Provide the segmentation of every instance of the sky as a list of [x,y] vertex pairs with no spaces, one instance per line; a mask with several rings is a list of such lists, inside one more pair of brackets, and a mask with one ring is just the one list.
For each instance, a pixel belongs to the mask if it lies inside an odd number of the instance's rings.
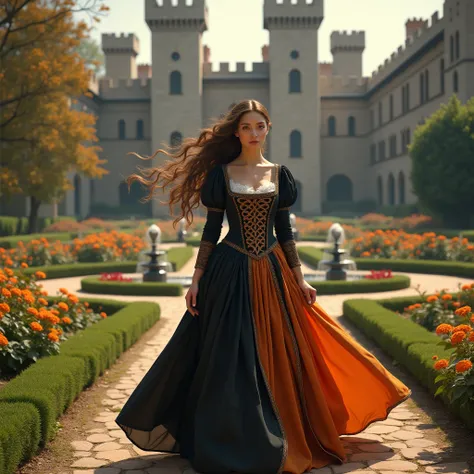
[[[319,31],[319,62],[332,62],[330,50],[330,35],[332,31],[349,30],[364,30],[366,34],[366,47],[363,57],[363,75],[368,76],[405,41],[405,23],[408,18],[421,18],[429,19],[436,10],[443,16],[443,0],[361,0],[357,2],[350,0],[325,0],[325,17]],[[226,62],[246,62],[248,68],[252,62],[261,62],[261,47],[269,42],[269,33],[263,29],[263,0],[207,0],[209,15],[208,31],[203,34],[203,43],[211,47],[211,63]],[[93,31],[92,37],[99,42],[101,33],[135,33],[139,38],[141,51],[137,58],[138,64],[151,62],[151,35],[144,19],[144,0],[108,0],[109,13]]]

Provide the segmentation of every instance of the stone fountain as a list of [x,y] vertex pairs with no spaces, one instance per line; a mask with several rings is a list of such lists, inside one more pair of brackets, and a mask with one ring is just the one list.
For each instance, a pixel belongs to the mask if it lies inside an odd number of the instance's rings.
[[166,251],[162,250],[157,250],[157,243],[160,242],[161,232],[160,228],[154,224],[147,230],[147,235],[151,244],[151,250],[144,254],[150,257],[150,261],[147,263],[142,263],[141,266],[147,270],[143,274],[143,282],[167,282],[167,273],[166,269],[168,264],[163,257],[166,255]]
[[[354,261],[349,259],[340,259],[347,251],[341,248],[340,247],[345,239],[345,235],[343,227],[339,223],[335,223],[329,228],[327,242],[335,245],[331,248],[325,249],[322,260],[318,263],[318,270],[326,270],[326,280],[339,280],[337,281],[347,280],[347,274],[346,270],[357,270],[356,265]],[[332,255],[332,259],[328,259],[329,255]]]

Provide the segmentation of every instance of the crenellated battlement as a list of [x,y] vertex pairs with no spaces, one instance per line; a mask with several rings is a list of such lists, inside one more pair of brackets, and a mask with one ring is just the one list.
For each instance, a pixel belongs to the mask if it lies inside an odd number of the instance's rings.
[[207,30],[208,20],[208,12],[205,0],[192,0],[190,4],[188,0],[162,0],[159,2],[156,0],[146,0],[145,9],[145,19],[151,31],[163,31],[180,30],[197,31],[202,33]]
[[124,100],[139,100],[150,99],[151,95],[151,78],[129,79],[119,79],[103,78],[99,80],[99,93],[101,98],[105,100],[115,100],[119,99]]
[[211,63],[203,63],[203,79],[269,79],[269,62],[253,63],[251,69],[246,69],[246,63],[242,62],[238,62],[233,64],[226,62],[221,62],[217,64]]
[[118,53],[130,53],[135,56],[139,54],[140,50],[140,45],[138,37],[132,33],[127,34],[123,33],[119,35],[114,33],[109,34],[105,33],[101,35],[102,43],[102,48],[105,54]]
[[324,4],[323,0],[298,0],[294,3],[290,0],[264,0],[264,28],[269,29],[318,29],[324,17]]
[[341,94],[363,94],[367,91],[368,85],[368,78],[353,76],[337,76],[319,75],[319,88],[321,96],[327,96]]
[[444,26],[442,19],[437,11],[431,16],[431,21],[419,20],[415,19],[416,22],[420,22],[421,26],[413,35],[406,37],[405,44],[401,46],[386,59],[383,64],[379,66],[377,70],[373,71],[369,81],[369,88],[374,87],[396,69],[409,58],[425,46],[426,43],[432,40],[443,32]]
[[360,52],[364,51],[365,47],[365,31],[356,31],[354,30],[350,32],[346,31],[336,31],[332,32],[330,39],[330,43],[331,53],[336,53],[340,51],[356,51]]

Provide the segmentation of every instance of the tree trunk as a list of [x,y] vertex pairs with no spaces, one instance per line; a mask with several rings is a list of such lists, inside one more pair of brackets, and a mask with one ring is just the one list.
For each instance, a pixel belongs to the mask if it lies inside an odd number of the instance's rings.
[[28,234],[37,233],[38,219],[38,213],[41,203],[42,202],[35,197],[30,195],[30,211],[28,219]]

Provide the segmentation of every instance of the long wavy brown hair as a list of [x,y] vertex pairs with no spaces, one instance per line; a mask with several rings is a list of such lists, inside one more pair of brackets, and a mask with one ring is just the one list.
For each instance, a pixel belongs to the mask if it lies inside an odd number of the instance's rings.
[[229,163],[239,156],[242,148],[239,138],[234,135],[244,114],[254,111],[261,113],[270,129],[271,125],[268,111],[260,102],[253,100],[244,100],[232,106],[225,115],[218,119],[212,127],[202,129],[198,137],[186,138],[180,145],[174,146],[166,145],[164,149],[159,149],[151,157],[143,157],[135,153],[130,153],[142,160],[151,160],[161,153],[171,159],[164,162],[163,166],[146,168],[138,167],[139,173],[131,175],[126,179],[129,189],[135,180],[147,188],[148,194],[141,200],[145,202],[150,201],[155,195],[158,189],[165,191],[166,187],[171,185],[168,201],[160,201],[160,203],[169,205],[170,215],[174,215],[173,208],[176,204],[180,204],[181,213],[173,222],[173,229],[184,216],[189,226],[193,221],[193,210],[199,207],[200,201],[200,191],[208,172],[217,165]]

